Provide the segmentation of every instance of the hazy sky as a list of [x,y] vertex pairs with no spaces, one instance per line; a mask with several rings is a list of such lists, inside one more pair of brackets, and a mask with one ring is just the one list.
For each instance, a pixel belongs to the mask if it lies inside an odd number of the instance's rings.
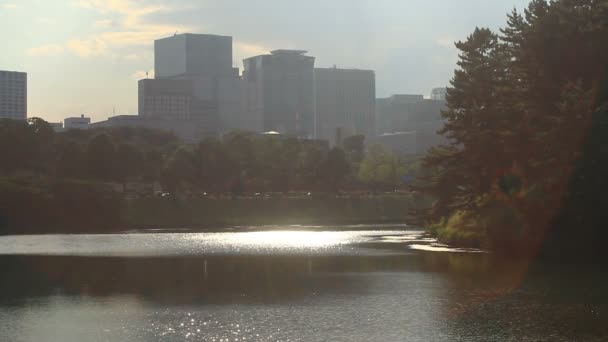
[[304,49],[317,58],[316,66],[333,66],[376,70],[377,97],[398,93],[430,94],[430,88],[446,85],[451,79],[457,56],[453,41],[464,39],[477,25],[496,29],[504,25],[506,13],[514,7],[523,8],[529,0],[191,0],[0,0],[0,70],[28,71],[29,93],[29,116],[40,116],[52,122],[81,113],[92,116],[95,122],[110,116],[115,105],[117,114],[137,114],[137,80],[153,69],[153,40],[179,32],[207,33],[234,36],[234,66],[242,67],[242,59],[280,48]]

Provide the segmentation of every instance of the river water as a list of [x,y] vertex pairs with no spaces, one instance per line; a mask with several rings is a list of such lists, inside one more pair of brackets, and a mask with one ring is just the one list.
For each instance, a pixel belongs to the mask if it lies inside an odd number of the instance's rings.
[[486,253],[465,253],[444,248],[425,250],[430,241],[420,238],[420,232],[403,227],[351,227],[316,227],[308,232],[304,226],[290,231],[264,230],[211,233],[169,233],[157,232],[91,235],[0,236],[0,341],[84,342],[89,341],[578,341],[608,341],[608,279],[603,270],[549,266],[533,267],[525,261],[501,261]]

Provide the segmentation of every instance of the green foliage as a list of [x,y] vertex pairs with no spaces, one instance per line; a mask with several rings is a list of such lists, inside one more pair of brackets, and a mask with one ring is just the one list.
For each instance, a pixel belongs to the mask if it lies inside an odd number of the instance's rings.
[[363,159],[365,154],[365,135],[354,135],[345,138],[342,143],[342,147],[347,155],[349,161],[356,164],[360,163]]
[[[515,10],[508,15],[506,27],[497,34],[485,28],[478,28],[464,41],[456,43],[460,58],[447,96],[447,108],[443,114],[447,123],[441,132],[450,141],[449,145],[432,149],[422,162],[426,172],[415,187],[436,199],[434,206],[420,212],[420,219],[446,227],[440,238],[453,241],[455,235],[464,233],[471,238],[472,225],[479,239],[496,248],[507,249],[517,246],[525,253],[534,251],[554,222],[564,202],[572,193],[571,178],[589,134],[600,135],[599,119],[592,119],[593,99],[606,67],[608,34],[606,1],[570,0],[545,1],[533,0],[522,15]],[[608,150],[599,139],[592,140],[596,150]],[[597,154],[594,159],[596,163],[604,158]],[[434,231],[442,231],[434,224]]]
[[373,145],[370,149],[367,155],[361,164],[358,177],[360,181],[369,185],[375,190],[380,189],[389,189],[393,190],[399,186],[402,178],[406,172],[406,168],[399,158],[393,154],[387,151],[380,145]]

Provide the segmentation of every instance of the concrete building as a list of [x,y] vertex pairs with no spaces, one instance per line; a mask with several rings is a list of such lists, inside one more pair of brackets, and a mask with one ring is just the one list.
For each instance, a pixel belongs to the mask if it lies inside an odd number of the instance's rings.
[[376,131],[378,135],[386,133],[403,132],[407,132],[412,131],[411,125],[420,122],[424,122],[442,120],[441,111],[445,106],[445,102],[441,101],[424,99],[423,95],[394,95],[390,97],[376,100]]
[[0,71],[0,119],[5,119],[27,120],[27,73],[22,72],[4,71]]
[[89,128],[91,124],[91,119],[90,117],[86,117],[83,115],[79,116],[81,117],[71,117],[64,119],[64,128],[65,130],[76,129],[89,129]]
[[387,98],[376,99],[376,133],[379,135],[386,133],[403,132],[405,129],[405,122],[407,121],[408,105],[424,101],[424,95],[411,95],[399,94],[397,95],[393,95]]
[[48,123],[54,131],[55,132],[57,133],[62,132],[64,131],[63,122],[48,122]]
[[232,37],[206,34],[197,34],[185,33],[161,39],[155,41],[154,47],[155,63],[155,77],[160,79],[171,78],[193,78],[197,76],[204,77],[229,77],[235,75],[235,71],[232,65]]
[[339,144],[342,138],[357,134],[364,135],[368,141],[375,136],[375,71],[366,70],[329,68],[314,68],[315,104],[315,138],[327,140],[333,145]]
[[[445,138],[437,133],[443,127],[444,123],[441,112],[445,107],[445,101],[425,99],[422,95],[394,95],[384,99],[377,99],[377,105],[376,120],[378,136],[378,142],[393,150],[392,145],[393,141],[399,139],[407,139],[401,136],[406,133],[414,136],[415,138],[408,137],[407,143],[411,146],[403,146],[399,153],[409,153],[414,150],[416,154],[423,154],[427,152],[430,147],[446,143]],[[396,137],[394,134],[401,135]]]
[[[238,68],[232,67],[232,37],[203,34],[193,34],[187,33],[161,39],[155,41],[155,80],[147,81],[146,87],[156,89],[157,96],[171,96],[175,98],[176,94],[171,94],[171,87],[175,87],[175,92],[190,93],[190,113],[185,120],[200,120],[206,134],[216,135],[231,130],[244,128],[242,124],[248,122],[243,116],[243,87]],[[156,112],[165,110],[152,105]],[[145,111],[150,112],[152,107],[146,107]],[[186,81],[191,83],[186,85]]]
[[192,80],[153,79],[143,79],[138,82],[138,99],[139,113],[142,117],[171,120],[188,120],[202,117],[203,113],[195,110],[194,87]]
[[431,100],[446,101],[447,93],[447,88],[443,87],[441,88],[436,88],[432,89],[431,94]]
[[244,60],[244,66],[243,79],[245,83],[245,115],[261,122],[262,131],[276,131],[280,133],[302,137],[314,137],[314,131],[314,57],[306,56],[306,51],[300,50],[274,50],[271,54],[252,57]]
[[202,121],[198,120],[172,120],[161,117],[149,117],[138,115],[119,115],[110,117],[106,120],[90,124],[92,128],[132,127],[137,128],[144,128],[163,131],[173,134],[184,142],[189,143],[198,143],[205,135],[205,127]]

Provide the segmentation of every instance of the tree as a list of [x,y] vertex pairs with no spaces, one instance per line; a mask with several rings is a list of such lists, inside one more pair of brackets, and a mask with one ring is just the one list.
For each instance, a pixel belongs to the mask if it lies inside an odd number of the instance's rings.
[[405,173],[405,168],[401,163],[398,157],[387,151],[380,145],[373,145],[370,149],[367,155],[361,164],[358,177],[360,181],[369,185],[374,192],[382,188],[393,190],[401,183],[401,179]]
[[30,170],[34,160],[37,155],[37,143],[33,137],[32,132],[25,121],[21,121],[9,119],[0,119],[0,154],[2,157],[2,163],[0,163],[0,173],[9,174],[21,170]]
[[93,137],[89,142],[86,149],[85,156],[87,163],[87,172],[90,177],[97,180],[109,181],[118,180],[118,164],[123,162],[116,157],[116,148],[114,142],[108,134],[102,133]]
[[341,148],[333,148],[327,153],[327,157],[321,165],[320,175],[323,182],[328,190],[335,193],[340,189],[340,187],[349,174],[350,170],[350,165],[347,159],[346,154]]
[[197,179],[197,169],[194,152],[190,148],[183,146],[175,151],[169,158],[162,172],[161,179],[162,186],[170,192],[176,194],[186,194],[191,192],[196,189]]
[[362,161],[364,157],[365,147],[365,135],[354,135],[345,138],[342,144],[342,147],[348,158],[351,163],[358,164]]
[[323,186],[321,180],[320,182],[322,176],[320,167],[327,158],[328,150],[317,144],[304,144],[301,149],[299,158],[298,173],[299,182],[301,187],[308,190],[322,190]]
[[522,15],[515,11],[509,14],[506,27],[497,35],[486,29],[476,29],[466,41],[457,43],[460,60],[447,96],[446,124],[441,133],[450,141],[449,145],[433,149],[424,159],[424,168],[430,171],[419,183],[417,188],[437,198],[435,205],[421,216],[434,223],[455,214],[467,217],[494,244],[502,244],[505,249],[526,244],[533,247],[543,238],[569,192],[568,187],[588,131],[593,109],[592,100],[599,77],[604,71],[608,50],[601,42],[608,40],[608,29],[604,21],[608,12],[605,1],[575,0],[532,0]]
[[116,151],[116,158],[119,162],[116,169],[117,176],[120,180],[125,181],[131,178],[135,178],[141,175],[143,171],[143,157],[142,153],[136,146],[132,144],[122,143],[117,146]]
[[218,139],[205,139],[198,144],[198,179],[200,188],[204,191],[212,193],[220,193],[228,190],[230,180],[237,176],[235,172],[236,167],[235,163],[230,160],[225,146]]

